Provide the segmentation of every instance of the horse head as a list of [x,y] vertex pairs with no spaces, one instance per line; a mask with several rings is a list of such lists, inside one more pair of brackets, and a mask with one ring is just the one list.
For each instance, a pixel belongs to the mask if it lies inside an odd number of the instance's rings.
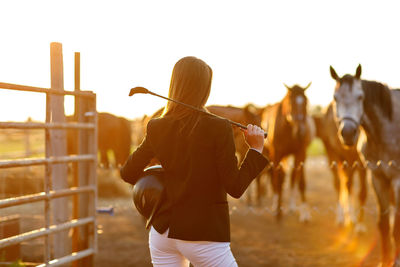
[[364,111],[363,103],[364,99],[364,92],[362,87],[362,83],[360,78],[362,69],[359,64],[354,75],[347,74],[340,78],[332,66],[330,68],[331,77],[336,81],[336,85],[334,93],[334,116],[338,126],[338,132],[339,138],[344,145],[348,146],[352,146],[356,144],[360,131],[359,129]]
[[292,127],[293,131],[292,134],[300,139],[304,137],[306,133],[307,125],[307,103],[308,101],[304,91],[310,87],[311,81],[306,87],[302,87],[298,85],[293,85],[295,86],[290,87],[284,84],[287,89],[287,93],[284,98],[282,102],[282,112],[285,117],[287,121]]

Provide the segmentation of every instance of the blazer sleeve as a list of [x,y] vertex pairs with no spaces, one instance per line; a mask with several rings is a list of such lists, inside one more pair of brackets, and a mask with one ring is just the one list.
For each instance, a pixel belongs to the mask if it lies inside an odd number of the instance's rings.
[[255,150],[251,149],[248,150],[245,157],[242,162],[241,166],[238,169],[238,162],[235,153],[235,146],[233,133],[231,125],[228,122],[224,124],[224,128],[220,132],[225,134],[221,134],[216,143],[217,171],[223,186],[228,194],[235,198],[241,197],[251,182],[265,167],[268,161],[264,156]]
[[[133,185],[137,182],[143,172],[144,169],[155,155],[153,150],[149,139],[147,134],[143,141],[135,151],[130,155],[125,163],[120,170],[120,176],[124,181]],[[146,132],[149,133],[149,131]]]

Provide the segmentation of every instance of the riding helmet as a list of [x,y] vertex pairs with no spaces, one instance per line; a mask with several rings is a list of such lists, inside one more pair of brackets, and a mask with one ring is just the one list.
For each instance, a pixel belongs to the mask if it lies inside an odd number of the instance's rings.
[[147,219],[146,228],[149,228],[154,218],[155,214],[159,208],[163,199],[164,193],[164,186],[162,182],[164,171],[161,165],[156,165],[147,168],[144,170],[142,176],[134,186],[133,189],[133,201],[135,206],[139,213]]

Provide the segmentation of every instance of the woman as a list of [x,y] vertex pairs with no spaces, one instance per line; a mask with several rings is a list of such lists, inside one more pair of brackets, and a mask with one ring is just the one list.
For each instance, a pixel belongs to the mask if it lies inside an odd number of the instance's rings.
[[[149,244],[153,266],[188,266],[188,260],[195,266],[238,266],[230,250],[230,224],[227,194],[239,199],[251,182],[266,165],[267,161],[262,155],[264,132],[258,126],[249,125],[243,133],[250,148],[240,168],[235,155],[235,148],[232,128],[228,121],[195,111],[173,102],[168,102],[162,116],[148,122],[146,136],[141,144],[129,158],[121,169],[121,177],[125,181],[134,185],[152,158],[158,158],[165,171],[165,182],[166,200],[154,218],[149,235]],[[185,57],[178,61],[173,70],[168,97],[202,109],[209,96],[212,78],[212,70],[206,63],[196,57]]]

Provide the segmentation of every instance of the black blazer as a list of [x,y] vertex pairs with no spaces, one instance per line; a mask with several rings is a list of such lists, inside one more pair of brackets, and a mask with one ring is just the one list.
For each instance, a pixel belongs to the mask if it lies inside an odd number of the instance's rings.
[[185,120],[173,120],[167,117],[150,120],[147,126],[147,135],[141,144],[134,153],[130,155],[120,172],[123,180],[134,185],[140,177],[143,170],[153,157],[157,158],[161,163],[165,171],[165,178],[166,202],[156,215],[152,225],[159,233],[163,233],[169,227],[168,237],[182,240],[230,242],[230,228],[229,209],[227,199],[227,193],[235,198],[239,198],[245,191],[253,179],[261,172],[268,162],[265,156],[250,148],[239,169],[235,151],[235,147],[232,127],[228,121],[200,113],[198,122],[193,132],[184,129],[178,130],[185,124]]

